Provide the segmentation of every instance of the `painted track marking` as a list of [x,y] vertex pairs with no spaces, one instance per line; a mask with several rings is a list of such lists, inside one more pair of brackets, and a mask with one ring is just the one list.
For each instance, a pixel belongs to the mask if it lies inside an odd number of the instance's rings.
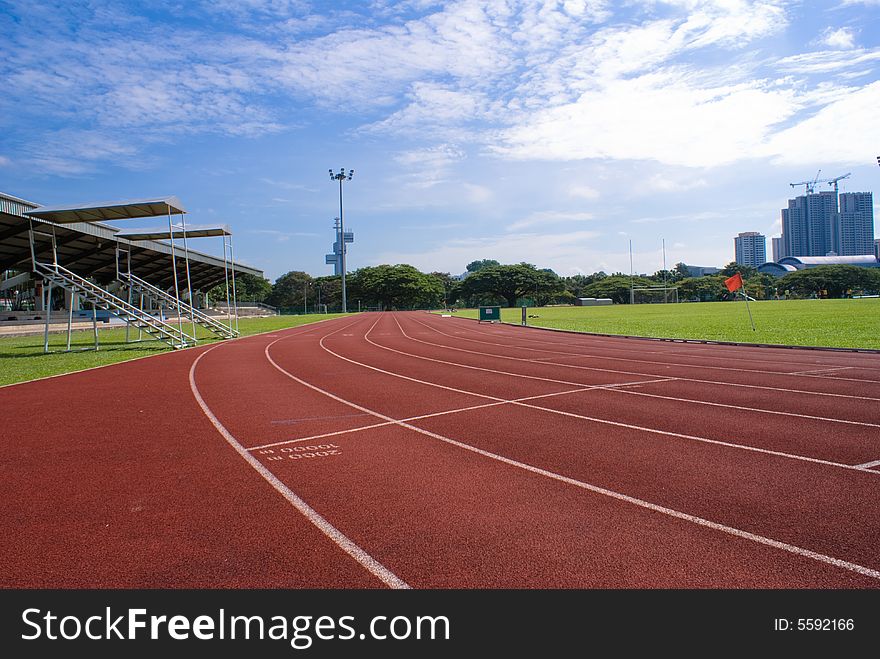
[[[664,395],[620,389],[620,393],[670,400],[687,403],[712,406],[752,412],[796,417],[827,422],[880,428],[880,424],[842,419],[760,408],[668,396]],[[542,380],[562,384],[577,385],[578,383],[562,380],[558,380],[503,371],[430,358],[399,351],[376,344],[365,337],[371,344],[409,356],[468,369],[478,370],[524,378]],[[395,317],[394,319],[403,336],[412,341],[436,347],[446,347],[441,345],[417,339],[407,334]],[[470,353],[487,357],[506,357],[490,353],[483,353],[475,351],[465,351]],[[665,381],[691,381],[687,379],[674,376],[665,379]],[[604,387],[596,387],[616,391],[608,385]],[[649,378],[651,374],[636,374]],[[550,365],[560,365],[555,363],[541,362]],[[542,360],[521,360],[531,362]],[[649,381],[642,384],[650,384]]]
[[[529,404],[524,402],[511,402],[510,404],[558,415],[634,430],[736,449],[838,468],[880,475],[880,473],[847,464],[794,454],[691,435],[593,417]],[[504,400],[490,395],[473,392],[414,378],[375,367],[340,355],[325,346],[324,341],[331,333],[321,339],[320,344],[323,349],[342,360],[388,375],[433,387],[498,401]],[[381,349],[429,361],[441,361],[404,352],[382,346],[371,341],[368,336],[370,329],[364,339]],[[453,362],[441,362],[456,366]]]
[[224,344],[218,344],[201,353],[193,362],[189,371],[189,382],[191,391],[200,408],[208,419],[230,446],[284,498],[341,549],[391,589],[408,589],[409,585],[365,551],[329,522],[281,481],[257,459],[248,452],[242,445],[226,428],[213,413],[201,395],[195,379],[197,365],[205,355]]
[[[536,395],[510,400],[499,399],[495,402],[477,405],[431,413],[342,430],[319,434],[307,437],[281,441],[247,448],[250,451],[275,447],[288,444],[304,442],[368,430],[390,425],[401,422],[407,422],[450,415],[514,403],[559,396],[598,389],[604,389],[611,386],[618,387],[631,386],[637,384],[645,384],[644,380],[639,382],[622,383],[610,385],[599,385],[589,386],[557,392]],[[367,414],[349,415],[350,416],[370,416]],[[652,382],[662,382],[667,380],[657,380]]]
[[[587,353],[574,353],[550,350],[527,345],[501,344],[466,337],[462,337],[467,341],[509,348],[513,347],[536,352],[541,352],[570,357],[584,357],[655,364],[660,365],[693,368],[706,368],[722,370],[741,371],[770,375],[803,375],[816,378],[849,381],[878,383],[880,380],[876,380],[860,378],[842,378],[833,376],[811,375],[811,371],[804,371],[795,373],[789,372],[765,371],[767,370],[693,364],[683,364],[672,362],[651,361],[642,359],[634,359]],[[577,349],[581,347],[568,343],[540,341],[541,345],[555,345]],[[603,347],[603,349],[618,351],[633,352],[625,348]],[[796,362],[786,361],[785,364],[815,366],[815,364],[807,364],[803,362]],[[813,369],[823,371],[838,368],[858,368],[854,366],[847,366],[843,367],[831,367],[827,369]],[[456,334],[478,334],[470,328],[467,332],[456,332]],[[533,341],[529,337],[516,338],[509,337],[513,340],[522,340]],[[659,351],[645,351],[646,354],[667,354]],[[433,330],[443,334],[431,326],[421,323]],[[734,360],[738,357],[727,357],[726,359]],[[764,361],[755,359],[749,359],[746,361]],[[543,361],[550,358],[539,358]],[[505,339],[509,336],[505,334]]]
[[[880,571],[804,548],[722,524],[585,482],[502,456],[392,418],[343,398],[299,378],[286,370],[273,360],[270,353],[272,346],[284,339],[278,339],[266,346],[264,352],[267,359],[275,368],[293,380],[336,401],[372,415],[393,424],[507,465],[597,494],[733,536],[784,551],[879,580]],[[336,332],[332,332],[321,337],[320,345],[328,352],[346,361],[357,363],[330,351],[323,344],[324,340]],[[375,370],[380,370],[370,366],[362,365]]]
[[[748,384],[736,383],[676,376],[676,380],[711,385],[757,389],[777,392],[796,393],[809,395],[855,399],[862,401],[867,400],[880,402],[880,398],[876,398],[828,392],[817,392],[804,390]],[[648,374],[637,372],[606,368],[583,366],[543,361],[538,363],[566,368],[649,377],[657,374]],[[424,342],[444,349],[522,362],[535,363],[535,360],[475,351],[439,344]],[[456,337],[449,335],[417,320],[415,321],[444,336],[455,339]],[[516,347],[508,344],[495,344],[488,342],[480,342],[507,348]]]

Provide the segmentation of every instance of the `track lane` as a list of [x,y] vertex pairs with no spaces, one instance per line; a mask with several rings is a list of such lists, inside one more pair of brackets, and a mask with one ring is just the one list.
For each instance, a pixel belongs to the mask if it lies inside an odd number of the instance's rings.
[[[726,569],[729,571],[731,571],[736,572],[736,568],[731,568],[729,565]],[[277,347],[281,347],[283,343],[282,341],[281,343],[279,343]],[[273,351],[276,350],[276,347],[273,347]],[[283,359],[283,356],[282,356],[278,359]],[[738,572],[736,573],[741,575],[740,572]],[[875,586],[877,585],[875,584],[871,584]],[[412,424],[407,424],[408,426]],[[495,459],[497,460],[498,458],[496,457]],[[741,568],[743,566],[740,566],[740,570]],[[440,441],[444,441],[446,440],[442,440]],[[869,583],[871,582],[867,582],[865,583]],[[749,571],[747,570],[746,570],[747,572]],[[471,450],[473,450],[472,448]],[[478,448],[477,450],[479,450]],[[737,578],[739,578],[738,576]],[[277,355],[276,356],[277,358]],[[274,357],[273,358],[274,360]]]
[[[668,377],[676,379],[676,388],[682,391],[681,397],[762,409],[766,409],[831,418],[846,418],[867,423],[879,423],[880,419],[876,406],[865,405],[865,400],[871,400],[869,392],[853,393],[838,393],[831,391],[822,391],[815,387],[803,389],[780,386],[770,386],[762,379],[759,383],[700,379],[669,370],[660,376],[651,371],[614,369],[596,365],[571,364],[541,360],[539,364],[546,366],[551,364],[557,368],[556,376],[565,379],[575,379],[584,373],[618,374],[633,377]],[[501,350],[486,350],[458,347],[455,343],[456,337],[436,327],[429,327],[439,336],[433,339],[411,335],[412,339],[431,346],[441,354],[455,355],[457,363],[468,363],[468,356],[474,355],[474,359],[496,358],[505,362],[504,370],[514,370],[518,372],[529,372],[535,362],[534,358],[517,356],[513,348]],[[656,393],[661,393],[665,386],[647,389]],[[553,371],[544,371],[547,375],[552,375]]]
[[[552,348],[536,339],[523,340],[510,332],[529,332],[531,328],[520,328],[504,325],[502,331],[495,330],[492,334],[495,339],[479,338],[479,331],[472,328],[462,330],[456,327],[453,334],[440,330],[436,314],[424,314],[416,322],[444,336],[486,346],[488,351],[493,347],[533,354],[534,360],[575,366],[585,360],[590,364],[597,362],[608,368],[623,371],[634,369],[629,364],[645,367],[652,374],[659,369],[675,369],[682,373],[682,377],[707,378],[720,381],[740,382],[758,375],[785,388],[786,376],[790,378],[788,388],[795,379],[801,381],[806,391],[822,391],[822,383],[827,384],[829,393],[839,389],[842,394],[853,390],[854,384],[869,387],[874,396],[880,392],[880,380],[876,376],[876,367],[880,367],[880,355],[860,354],[858,365],[831,364],[826,359],[826,365],[799,363],[792,364],[783,359],[780,365],[786,370],[776,370],[769,356],[765,356],[765,368],[746,368],[734,365],[722,366],[702,360],[698,363],[685,363],[681,361],[659,361],[651,357],[637,339],[629,339],[632,343],[627,357],[611,356],[606,352],[584,352],[585,347],[582,342],[578,351],[559,350]],[[844,374],[832,369],[846,369]],[[496,350],[494,354],[504,354]]]
[[[668,441],[659,452],[657,442],[644,445],[650,449],[650,459],[640,459],[638,464],[648,464],[656,471],[684,466],[697,474],[713,468],[720,477],[719,496],[727,499],[727,507],[715,501],[706,511],[711,515],[729,507],[731,498],[743,497],[750,503],[748,514],[755,523],[763,523],[767,498],[771,493],[777,500],[784,492],[787,497],[783,503],[790,518],[771,519],[770,530],[776,522],[783,526],[786,533],[790,531],[791,519],[802,519],[807,530],[797,537],[830,548],[840,548],[839,532],[845,528],[850,536],[850,542],[861,560],[877,561],[872,538],[876,535],[877,511],[873,501],[876,484],[874,474],[831,469],[820,465],[799,464],[790,467],[790,460],[783,468],[776,462],[739,454],[732,458],[710,453],[701,447],[696,463],[685,449],[673,459],[664,456],[669,450]],[[811,493],[799,492],[798,479],[813,484],[822,482],[828,501],[818,501]],[[699,504],[705,500],[688,492],[687,478],[664,486]],[[621,453],[618,440],[604,445],[602,452],[621,456],[616,468],[625,470],[627,451]],[[738,493],[739,479],[745,474],[752,474],[745,485],[747,491]],[[858,518],[862,526],[858,529],[850,529],[844,520]],[[811,535],[820,527],[826,527],[818,539]],[[782,488],[783,493],[767,491],[775,485]],[[522,427],[527,421],[520,417],[514,424]],[[838,518],[831,511],[835,510],[847,512]],[[737,464],[737,469],[730,469],[729,463]],[[444,419],[438,418],[434,423],[442,423]],[[547,425],[542,419],[537,425]]]
[[[261,588],[378,587],[382,584],[339,551],[274,492],[241,459],[222,445],[223,441],[189,395],[187,381],[192,361],[206,349],[196,348],[0,389],[0,407],[15,410],[21,424],[6,426],[0,463],[0,513],[4,526],[0,546],[5,568],[0,573],[0,586],[8,588]],[[235,351],[234,345],[254,339],[246,337],[223,347]]]
[[[693,405],[689,401],[639,396],[643,389],[650,387],[673,389],[679,384],[673,380],[661,383],[647,381],[643,384],[632,382],[624,386],[600,387],[583,394],[562,396],[543,402],[542,406],[569,413],[581,414],[587,421],[629,425],[637,428],[682,434],[688,436],[849,465],[861,464],[877,453],[879,425],[867,426],[852,422],[773,414],[730,406],[723,409]],[[478,373],[482,378],[468,390],[485,395],[504,395],[492,386],[494,381],[516,378],[516,372],[503,365],[499,371],[492,367],[497,360],[486,354],[480,362],[475,361],[473,354],[468,354],[468,364],[458,364],[450,359],[438,359],[436,349],[426,347],[400,326],[400,321],[409,324],[405,317],[395,321],[403,336],[393,340],[390,332],[376,332],[376,338],[368,337],[367,341],[394,354],[400,374],[417,377],[427,367],[432,368],[431,381],[444,384],[455,381],[457,372]],[[726,422],[722,424],[706,424],[713,414],[724,414]],[[797,434],[790,431],[792,423],[798,423]],[[524,375],[524,383],[532,382],[533,375]],[[831,432],[835,434],[833,442],[828,439]],[[375,356],[371,364],[380,364]]]
[[[455,327],[454,333],[461,337],[470,336],[484,341],[490,336],[521,341],[524,346],[540,347],[544,349],[571,348],[582,352],[592,349],[597,349],[627,356],[635,351],[642,355],[655,355],[662,358],[684,357],[690,360],[700,360],[723,366],[729,361],[733,367],[741,367],[749,363],[762,365],[770,361],[798,367],[802,371],[818,371],[835,368],[850,369],[864,369],[866,361],[876,363],[880,358],[878,351],[855,351],[814,348],[758,346],[700,343],[683,339],[661,339],[599,335],[570,331],[557,331],[539,326],[524,327],[507,323],[476,330],[474,320],[460,317],[452,317]],[[868,368],[868,373],[860,374],[877,381],[875,373]],[[435,313],[426,317],[438,317]]]

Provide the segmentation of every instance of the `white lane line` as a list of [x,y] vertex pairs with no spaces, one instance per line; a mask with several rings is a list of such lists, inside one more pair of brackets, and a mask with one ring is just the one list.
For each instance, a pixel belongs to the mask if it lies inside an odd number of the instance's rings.
[[[810,419],[826,422],[880,428],[880,424],[847,420],[813,415],[756,408],[740,405],[735,405],[696,400],[620,389],[622,393],[637,395],[681,402],[719,407],[751,412]],[[375,343],[365,336],[367,341],[384,349],[417,358],[463,368],[533,379],[544,379],[531,376],[453,362],[435,359],[395,350]],[[441,345],[428,342],[417,339],[407,334],[398,321],[394,318],[403,336],[412,341],[440,348]],[[566,384],[575,386],[579,383],[560,380],[547,380],[555,383]],[[655,382],[683,380],[688,380],[684,378],[672,377],[654,381]],[[489,357],[496,356],[489,353],[480,353],[472,351],[465,351],[470,353]],[[614,390],[610,385],[596,388]],[[646,381],[641,384],[650,384],[653,382]],[[628,383],[631,385],[640,383]],[[530,362],[534,360],[525,360]]]
[[[880,402],[880,398],[825,392],[820,392],[750,384],[734,383],[721,381],[700,379],[680,376],[674,376],[679,381],[719,386],[725,386],[781,392],[830,397],[853,399],[861,401],[869,400]],[[554,362],[540,361],[539,363],[564,368],[650,377],[658,375],[615,369],[584,366]],[[421,341],[426,344],[448,350],[473,354],[481,356],[530,363],[536,363],[535,359],[528,359],[492,353],[487,353],[440,344]],[[453,339],[457,338],[425,325],[436,332]],[[480,342],[509,348],[514,347],[486,342]]]
[[[264,351],[267,359],[275,368],[297,382],[332,399],[400,426],[429,437],[513,467],[597,494],[743,539],[784,551],[876,579],[880,580],[880,571],[757,534],[709,520],[588,483],[502,456],[392,418],[326,391],[291,374],[273,360],[269,351],[274,344],[284,339],[280,339],[267,345]],[[336,354],[323,346],[323,342],[331,333],[321,338],[321,346],[332,354]]]
[[[585,346],[577,344],[573,342],[561,342],[538,340],[533,340],[527,337],[514,337],[508,332],[504,332],[488,330],[477,331],[470,328],[467,332],[456,331],[456,335],[467,334],[483,336],[487,334],[496,334],[498,337],[509,338],[516,341],[528,341],[533,344],[542,345],[552,345],[576,349],[586,348]],[[699,359],[702,356],[694,356],[689,353],[698,349],[706,353],[710,348],[701,348],[697,345],[693,345],[692,351],[686,353],[682,351],[664,351],[638,350],[642,354],[653,354],[667,356],[669,355],[691,357]],[[465,340],[470,341],[505,347],[516,347],[528,350],[535,350],[543,352],[555,352],[526,345],[498,344],[465,337]],[[763,363],[767,361],[767,357],[762,355],[762,357],[746,358],[735,356],[725,356],[721,358],[733,361],[746,361],[759,362]],[[633,352],[633,347],[626,348],[603,345],[599,349],[631,353]],[[579,353],[557,352],[556,354],[574,356],[605,358],[601,355]],[[788,361],[784,362],[788,365],[816,366],[816,362],[810,363],[806,362]],[[584,333],[584,338],[598,340],[600,341],[609,339],[612,337],[598,336],[592,336]],[[770,374],[789,375],[793,373],[782,373],[770,371],[762,371],[758,370],[757,372],[764,372]],[[840,368],[861,368],[858,366],[846,366]],[[697,365],[691,365],[692,367],[703,368],[703,366]],[[790,351],[786,351],[785,356],[791,356]],[[869,382],[880,382],[880,380],[866,380]],[[778,348],[774,354],[782,354]],[[727,367],[733,370],[742,370],[731,367]],[[430,325],[425,326],[438,331]],[[846,378],[830,378],[833,379],[848,379]],[[607,357],[610,359],[617,359],[613,357]],[[733,346],[720,346],[723,347],[735,347]],[[687,340],[681,340],[682,344]],[[630,360],[633,361],[642,361],[640,360]],[[858,379],[860,382],[865,380]],[[576,335],[569,335],[573,337]]]
[[[393,421],[379,423],[315,435],[307,437],[281,441],[246,448],[250,451],[270,448],[289,444],[307,442],[315,440],[373,429],[390,425],[401,422],[407,422],[461,413],[475,410],[521,402],[583,392],[598,389],[605,389],[609,387],[618,387],[631,386],[635,384],[645,384],[644,380],[635,382],[603,385],[596,385],[545,394],[536,395],[510,400],[501,400],[494,402],[415,416]],[[661,382],[666,380],[658,380],[653,382]],[[365,415],[349,415],[353,416],[367,416]]]
[[858,465],[857,464],[857,468],[866,469],[870,469],[874,467],[880,466],[880,460],[876,460],[874,461],[865,463]]
[[[652,364],[662,366],[720,370],[753,373],[771,376],[789,376],[794,373],[742,368],[656,361],[641,359],[618,357],[614,357],[606,355],[563,352],[520,345],[504,344],[469,338],[463,340],[500,347],[522,349],[527,351],[548,353],[571,358],[594,358],[605,360],[632,362],[643,364]],[[860,378],[846,378],[830,376],[808,375],[801,373],[804,377],[810,377],[829,380],[849,381],[863,383],[867,382],[880,384],[880,380],[875,380]],[[412,319],[416,322],[440,334],[454,338],[419,320]],[[546,361],[552,358],[538,358],[545,363],[555,363]]]
[[[593,417],[524,403],[512,402],[512,404],[559,415],[591,421],[602,424],[669,436],[747,451],[775,456],[850,470],[865,471],[851,465],[789,453],[691,435]],[[318,343],[327,351],[343,360],[380,372],[426,385],[498,400],[494,397],[486,395],[453,388],[387,371],[339,355],[323,345],[325,337]],[[447,362],[413,354],[386,347],[371,341],[369,337],[372,326],[363,337],[366,341],[381,349],[422,360],[457,366],[462,366],[452,362]],[[399,329],[406,336],[404,329]],[[869,473],[880,473],[869,471]]]
[[204,356],[222,344],[218,344],[200,354],[194,361],[189,372],[189,382],[192,393],[203,412],[231,447],[279,493],[295,508],[340,548],[386,585],[391,588],[407,590],[410,586],[346,536],[291,490],[258,460],[249,453],[215,416],[201,395],[195,380],[196,367]]
[[880,428],[880,424],[868,422],[855,421],[795,413],[755,408],[737,405],[669,396],[625,389],[612,389],[605,386],[603,389],[614,391],[627,394],[649,397],[666,400],[738,410],[753,411],[753,412],[795,417],[826,422],[837,423],[869,427]]
[[[789,375],[814,375],[823,373],[840,371],[841,370],[853,369],[856,367],[850,366],[839,366],[837,367],[833,367],[818,369],[794,372],[789,373]],[[836,379],[842,379],[840,378],[833,378]],[[867,381],[873,381],[872,379]]]

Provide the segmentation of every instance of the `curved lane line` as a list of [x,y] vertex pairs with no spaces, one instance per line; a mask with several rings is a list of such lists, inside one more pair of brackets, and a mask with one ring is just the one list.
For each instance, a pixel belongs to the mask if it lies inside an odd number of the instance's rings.
[[[469,341],[502,347],[510,347],[571,357],[589,357],[612,360],[644,363],[660,365],[748,372],[769,375],[793,375],[825,379],[849,381],[878,383],[880,380],[817,375],[813,374],[812,371],[823,370],[857,368],[853,366],[841,366],[824,369],[815,369],[811,371],[791,372],[780,372],[755,369],[694,364],[686,364],[671,362],[652,361],[586,353],[572,353],[545,349],[522,345],[501,344],[463,337],[456,337]],[[577,346],[556,342],[546,342],[550,344],[578,348]],[[789,365],[816,365],[800,362],[784,362]],[[632,352],[622,348],[609,348],[609,350]],[[736,357],[724,357],[735,362]],[[659,354],[653,351],[645,351],[651,354]],[[475,330],[469,329],[469,333],[476,333]],[[755,359],[746,361],[761,361]],[[429,327],[426,323],[419,323]],[[531,338],[525,338],[531,342]]]
[[[282,338],[266,345],[265,356],[275,368],[293,380],[336,401],[404,428],[516,468],[591,492],[720,532],[863,575],[880,581],[880,571],[794,545],[715,522],[591,484],[502,456],[392,418],[343,398],[303,380],[287,371],[273,360],[268,350]],[[343,360],[385,373],[393,374],[340,356],[323,345],[324,339],[336,332],[332,332],[321,338],[320,345],[325,351]]]
[[218,344],[201,353],[193,362],[189,372],[189,382],[192,393],[203,412],[230,446],[280,494],[295,508],[340,548],[386,585],[395,589],[407,589],[411,587],[350,539],[291,490],[246,449],[225,427],[213,413],[201,395],[195,380],[196,367],[204,356],[224,344]]
[[[680,381],[722,386],[728,386],[766,390],[778,392],[798,393],[802,394],[876,401],[880,402],[880,398],[825,392],[819,392],[749,384],[736,383],[713,380],[706,380],[688,377],[674,376]],[[544,364],[566,368],[650,377],[658,377],[658,374],[650,374],[614,369],[566,364],[541,360],[517,358],[506,355],[493,355],[497,358],[523,362]],[[483,353],[471,350],[438,344],[428,344],[455,351],[475,354],[485,356],[490,353]],[[447,334],[419,321],[415,321],[437,333],[453,339],[462,338]],[[509,348],[515,346],[499,344],[471,339],[466,340]],[[777,373],[764,373],[768,375],[785,375]],[[531,348],[523,348],[530,350],[536,350]]]
[[[805,456],[740,444],[631,424],[588,416],[516,401],[508,401],[510,404],[550,413],[643,432],[657,434],[763,454],[865,473],[880,474],[874,471],[856,466]],[[341,359],[384,374],[425,385],[494,400],[503,400],[489,395],[454,388],[388,371],[344,357],[324,346],[322,337],[321,345],[327,352]],[[372,328],[371,326],[364,338],[369,343],[381,349],[418,359],[466,368],[477,368],[420,356],[386,347],[371,341],[368,336]],[[492,369],[479,368],[477,369],[492,372]]]

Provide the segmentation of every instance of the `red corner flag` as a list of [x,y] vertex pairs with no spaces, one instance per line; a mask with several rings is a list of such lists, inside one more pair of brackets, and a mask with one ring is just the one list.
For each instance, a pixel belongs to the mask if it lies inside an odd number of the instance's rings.
[[724,283],[729,292],[733,292],[744,286],[741,274],[737,272],[737,273],[732,276],[724,281]]

